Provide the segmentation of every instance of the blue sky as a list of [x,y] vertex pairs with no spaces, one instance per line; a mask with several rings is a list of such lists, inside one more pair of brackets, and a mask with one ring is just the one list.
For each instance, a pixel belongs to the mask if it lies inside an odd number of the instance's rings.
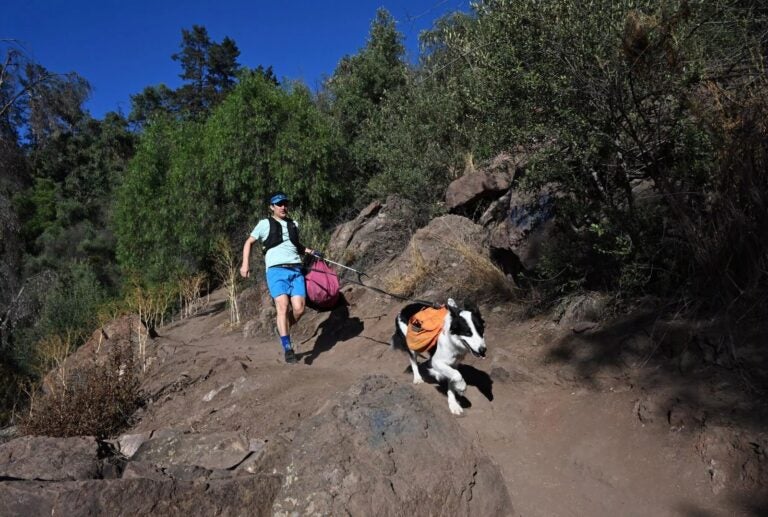
[[414,62],[418,55],[418,33],[431,26],[436,18],[453,11],[469,11],[469,0],[292,1],[238,0],[201,1],[93,0],[19,0],[6,2],[0,10],[0,39],[16,39],[33,59],[54,72],[77,72],[91,83],[94,91],[86,106],[94,117],[101,118],[107,111],[120,110],[127,114],[130,110],[129,96],[140,91],[146,86],[164,83],[173,88],[179,85],[179,64],[171,60],[171,55],[179,50],[182,29],[196,24],[205,26],[214,41],[221,41],[226,35],[235,40],[241,52],[239,62],[246,67],[271,66],[278,77],[284,79],[300,79],[315,90],[324,76],[331,75],[341,57],[356,53],[364,44],[377,8],[384,7],[392,14],[404,36],[409,59]]

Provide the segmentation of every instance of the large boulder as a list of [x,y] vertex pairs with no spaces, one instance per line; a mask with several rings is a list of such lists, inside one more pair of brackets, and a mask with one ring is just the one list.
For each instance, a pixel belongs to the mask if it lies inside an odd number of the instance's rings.
[[499,468],[464,433],[447,410],[434,411],[411,385],[400,384],[385,376],[371,374],[354,385],[334,403],[328,405],[300,426],[293,441],[295,446],[284,469],[284,484],[274,503],[274,515],[460,515],[505,516],[513,514],[513,507]]
[[430,404],[412,385],[399,383],[383,375],[368,375],[322,405],[312,416],[302,418],[288,435],[281,433],[255,440],[235,431],[192,433],[172,429],[122,436],[116,441],[120,452],[90,438],[55,439],[26,437],[7,443],[0,450],[0,506],[8,515],[409,515],[413,514],[499,516],[513,515],[513,506],[499,467],[468,437],[443,405]]
[[506,272],[514,274],[521,270],[533,270],[540,260],[543,248],[555,237],[555,203],[558,196],[555,186],[547,186],[535,192],[527,192],[511,191],[500,200],[499,204],[490,208],[483,218],[490,230],[490,247],[496,261],[500,263]]
[[24,479],[54,481],[94,479],[99,476],[101,469],[98,452],[100,444],[92,437],[55,438],[38,436],[24,436],[0,445],[0,478]]
[[126,350],[132,350],[134,357],[138,357],[138,338],[139,332],[146,332],[145,328],[137,315],[126,315],[114,319],[97,329],[85,343],[64,359],[60,367],[52,369],[44,378],[42,384],[44,392],[48,393],[56,389],[64,379],[62,377],[74,371],[106,366],[112,354],[122,347]]
[[373,265],[393,259],[402,251],[417,225],[418,214],[411,204],[392,194],[384,202],[375,201],[370,204],[353,220],[338,226],[333,233],[326,251],[328,258],[363,270]]
[[95,516],[99,515],[120,516],[154,515],[173,516],[208,515],[237,516],[241,515],[270,516],[272,500],[281,483],[281,477],[273,475],[253,475],[219,479],[214,478],[187,480],[174,479],[161,472],[155,472],[156,478],[142,477],[126,479],[94,480],[62,482],[42,482],[28,481],[0,482],[0,506],[3,510],[3,515],[24,516],[42,515]]
[[448,186],[445,196],[446,208],[449,212],[470,215],[481,200],[494,200],[510,189],[518,176],[528,163],[528,154],[520,147],[513,154],[507,153],[501,153],[492,160],[485,166],[468,172],[455,180]]
[[416,296],[444,303],[449,296],[459,299],[470,297],[478,301],[494,299],[511,295],[510,286],[505,276],[492,262],[489,255],[487,232],[483,227],[462,216],[449,214],[432,220],[427,226],[418,230],[397,260],[387,266],[386,271],[382,273],[384,286],[392,293],[404,296]]
[[489,244],[491,258],[505,273],[516,277],[519,272],[535,269],[540,259],[542,250],[555,237],[555,201],[559,196],[556,185],[548,185],[535,192],[525,192],[517,189],[518,180],[525,174],[531,156],[551,143],[546,143],[528,147],[519,146],[511,153],[501,153],[486,165],[465,174],[451,183],[446,192],[446,207],[449,212],[470,217],[489,230]]

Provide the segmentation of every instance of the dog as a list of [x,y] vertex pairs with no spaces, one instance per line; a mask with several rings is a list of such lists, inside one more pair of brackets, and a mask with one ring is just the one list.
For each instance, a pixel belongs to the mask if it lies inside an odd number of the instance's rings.
[[[487,348],[484,337],[485,324],[477,307],[472,303],[465,303],[463,308],[459,307],[453,299],[449,298],[446,305],[447,311],[437,340],[437,344],[429,349],[428,372],[438,382],[446,385],[449,409],[455,415],[463,415],[463,409],[456,398],[463,395],[467,386],[457,367],[468,352],[476,357],[485,358]],[[395,331],[390,342],[391,348],[406,351],[409,355],[410,364],[413,372],[413,384],[420,384],[424,382],[417,363],[417,353],[409,348],[406,339],[411,318],[429,305],[422,303],[413,303],[403,308],[395,319]]]

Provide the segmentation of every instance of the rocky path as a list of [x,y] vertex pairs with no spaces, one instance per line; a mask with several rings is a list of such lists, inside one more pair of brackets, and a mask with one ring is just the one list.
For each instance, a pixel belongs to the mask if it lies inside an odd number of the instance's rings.
[[[136,424],[112,444],[119,454],[112,456],[107,445],[83,438],[60,440],[25,437],[0,446],[0,504],[9,515],[59,514],[74,515],[403,515],[638,516],[765,516],[766,438],[761,422],[744,402],[730,368],[693,370],[687,357],[653,359],[662,348],[659,339],[638,339],[647,333],[642,318],[612,330],[594,325],[570,327],[544,319],[523,319],[513,306],[484,306],[488,359],[468,358],[461,371],[468,383],[463,418],[450,415],[445,395],[433,384],[412,385],[407,358],[387,346],[398,304],[355,288],[345,288],[350,308],[333,314],[308,313],[294,333],[301,363],[284,365],[277,338],[230,327],[220,292],[198,316],[163,327],[150,346],[151,360],[142,385],[150,401],[137,415]],[[688,375],[679,375],[679,365],[687,365]]]
[[[455,419],[463,432],[454,441],[471,441],[498,466],[517,515],[534,516],[756,515],[755,510],[734,492],[717,485],[712,465],[708,465],[697,447],[700,435],[683,425],[673,428],[663,406],[644,411],[640,406],[649,388],[661,399],[671,388],[657,379],[654,384],[636,372],[634,378],[618,369],[587,376],[575,370],[572,364],[553,360],[553,352],[570,332],[544,320],[517,321],[508,313],[501,310],[486,315],[490,351],[488,360],[468,359],[463,372],[469,384],[465,417]],[[189,384],[177,392],[158,398],[142,417],[134,432],[145,432],[169,426],[200,432],[235,429],[251,436],[283,436],[292,441],[299,423],[313,416],[366,375],[380,374],[410,388],[406,358],[386,347],[397,307],[380,298],[368,311],[350,308],[351,333],[335,328],[322,329],[326,315],[309,314],[299,331],[301,365],[283,365],[279,347],[273,337],[243,338],[241,331],[228,329],[221,311],[169,327],[157,344],[159,365],[148,386],[159,393],[176,377]],[[434,413],[448,414],[445,396],[431,384],[412,387]],[[452,447],[451,443],[435,445],[439,449]]]

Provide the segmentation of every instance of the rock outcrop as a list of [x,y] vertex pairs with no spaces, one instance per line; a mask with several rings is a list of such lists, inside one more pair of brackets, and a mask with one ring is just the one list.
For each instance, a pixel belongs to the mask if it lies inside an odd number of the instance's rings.
[[375,201],[370,204],[353,220],[338,226],[331,237],[327,252],[328,258],[363,270],[371,266],[394,258],[402,251],[416,227],[417,214],[410,204],[396,196],[390,194],[384,202]]
[[399,384],[384,376],[373,375],[363,379],[299,428],[293,442],[299,445],[291,452],[284,468],[284,483],[273,508],[276,514],[321,515],[468,515],[499,516],[513,514],[513,508],[498,467],[475,447],[448,412],[435,412],[411,386]]
[[449,296],[461,298],[469,297],[478,300],[490,299],[509,295],[510,286],[504,276],[493,264],[489,256],[487,231],[464,216],[449,214],[432,220],[429,224],[415,233],[398,259],[388,266],[383,274],[383,283],[393,292],[408,296],[414,296],[443,301]]
[[317,414],[300,422],[290,442],[280,437],[249,438],[237,431],[192,433],[171,429],[125,435],[110,443],[86,437],[63,439],[24,436],[0,446],[0,506],[10,515],[191,515],[406,515],[410,514],[503,516],[512,514],[512,504],[499,468],[471,441],[447,411],[433,411],[413,387],[400,384],[385,376],[375,375],[365,377],[323,407]]
[[502,153],[483,167],[459,177],[450,184],[445,195],[446,207],[449,212],[469,217],[488,229],[490,237],[488,242],[492,258],[505,272],[514,276],[521,272],[533,270],[537,266],[543,246],[550,242],[554,235],[555,219],[555,205],[558,194],[556,185],[549,185],[536,192],[526,192],[518,190],[519,179],[523,176],[533,151],[519,148],[512,154]]

